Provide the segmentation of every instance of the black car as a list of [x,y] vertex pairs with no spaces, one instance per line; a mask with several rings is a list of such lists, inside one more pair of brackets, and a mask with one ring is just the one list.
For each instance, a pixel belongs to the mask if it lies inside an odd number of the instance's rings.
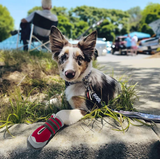
[[122,50],[126,49],[126,43],[125,39],[128,37],[125,36],[117,36],[115,40],[112,44],[111,49],[111,53],[113,54],[117,51],[119,51],[120,54],[123,54],[124,51]]

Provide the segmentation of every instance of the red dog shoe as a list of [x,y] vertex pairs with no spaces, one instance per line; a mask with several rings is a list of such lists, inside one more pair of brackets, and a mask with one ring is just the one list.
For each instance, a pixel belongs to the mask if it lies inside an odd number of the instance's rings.
[[45,124],[36,129],[28,138],[28,141],[31,146],[36,149],[44,147],[50,140],[60,128],[64,126],[64,125],[60,118],[55,116],[55,114],[51,114],[53,115],[45,122]]

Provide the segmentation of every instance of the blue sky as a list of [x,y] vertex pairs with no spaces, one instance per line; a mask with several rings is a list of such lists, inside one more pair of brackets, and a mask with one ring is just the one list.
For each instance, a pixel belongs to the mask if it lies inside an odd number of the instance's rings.
[[[52,0],[52,5],[54,6],[61,7],[65,7],[69,9],[71,8],[75,8],[76,6],[80,6],[84,5],[97,7],[98,8],[117,9],[124,10],[124,11],[129,9],[133,7],[140,6],[141,9],[144,9],[146,5],[150,2],[155,3],[160,3],[160,0]],[[15,24],[15,28],[18,28],[21,19],[26,17],[27,15],[27,11],[31,9],[36,6],[41,6],[41,0],[0,0],[0,4],[1,4],[6,7],[7,7],[11,15],[14,19]]]

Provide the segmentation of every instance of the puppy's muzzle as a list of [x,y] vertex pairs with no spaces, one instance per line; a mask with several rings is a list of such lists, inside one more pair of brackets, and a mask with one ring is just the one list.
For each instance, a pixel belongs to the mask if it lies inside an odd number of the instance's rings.
[[75,77],[75,72],[72,70],[68,70],[65,72],[65,76],[69,79],[71,79]]

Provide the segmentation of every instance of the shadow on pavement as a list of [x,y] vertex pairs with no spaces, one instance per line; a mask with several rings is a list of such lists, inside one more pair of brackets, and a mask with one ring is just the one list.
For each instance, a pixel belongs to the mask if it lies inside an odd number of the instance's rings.
[[155,114],[160,115],[160,73],[159,69],[155,68],[135,68],[130,65],[123,65],[119,62],[100,62],[98,63],[102,66],[101,70],[110,75],[114,74],[115,77],[125,75],[126,77],[130,77],[129,79],[129,83],[132,84],[136,84],[134,83],[138,82],[138,85],[137,90],[139,91],[140,101],[135,105],[136,109],[137,109],[143,112]]

